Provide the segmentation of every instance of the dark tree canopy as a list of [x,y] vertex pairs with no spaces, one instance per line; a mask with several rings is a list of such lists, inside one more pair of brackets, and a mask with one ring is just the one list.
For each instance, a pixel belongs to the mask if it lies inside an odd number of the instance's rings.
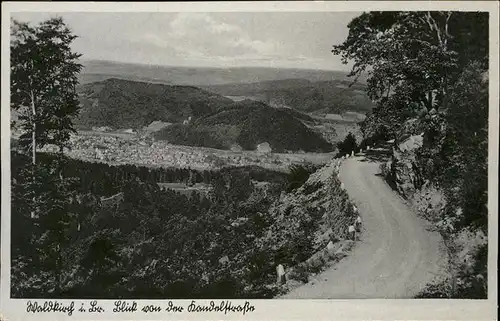
[[[477,61],[479,67],[484,70],[488,67],[488,13],[442,12],[367,12],[357,17],[349,23],[349,35],[342,44],[334,46],[332,52],[337,55],[341,55],[343,62],[354,61],[350,76],[357,77],[364,72],[368,72],[368,94],[377,104],[372,115],[382,121],[393,123],[393,126],[412,117],[424,115],[434,109],[444,110],[450,107],[448,103],[450,85],[459,78],[462,71],[472,59]],[[393,136],[398,129],[394,127]]]
[[[487,198],[488,110],[488,65],[489,17],[486,12],[370,12],[361,14],[349,23],[349,35],[343,43],[334,46],[333,53],[341,56],[344,62],[354,61],[350,76],[357,77],[364,72],[368,73],[368,95],[377,105],[361,125],[365,143],[394,139],[394,147],[411,135],[423,135],[423,145],[414,152],[413,159],[393,153],[388,177],[394,179],[402,167],[409,165],[415,174],[438,187],[445,195],[446,205],[439,214],[439,228],[444,238],[453,240],[463,230],[487,234],[488,220]],[[487,268],[483,256],[487,251],[487,245],[482,244],[474,268],[474,275],[455,267],[463,284],[445,295],[456,297],[484,297],[487,293],[485,284],[477,285],[476,275],[487,276]]]
[[11,28],[11,57],[11,108],[20,113],[20,127],[23,132],[21,139],[21,145],[26,149],[35,150],[37,145],[41,147],[46,144],[53,144],[63,148],[74,130],[72,118],[78,114],[79,104],[76,89],[78,82],[77,76],[83,66],[78,63],[78,59],[81,55],[72,51],[71,46],[76,37],[66,25],[61,18],[53,18],[34,26],[26,23],[13,20]]

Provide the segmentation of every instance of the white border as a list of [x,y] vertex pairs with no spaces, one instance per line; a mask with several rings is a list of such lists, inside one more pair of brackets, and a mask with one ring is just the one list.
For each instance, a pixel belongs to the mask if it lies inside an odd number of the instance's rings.
[[[9,74],[9,31],[10,13],[23,11],[42,12],[152,12],[156,11],[171,12],[262,12],[285,11],[289,12],[405,10],[413,11],[430,10],[475,11],[490,11],[490,61],[489,82],[490,86],[489,135],[489,194],[488,207],[490,212],[489,221],[489,247],[488,300],[248,300],[257,311],[247,314],[193,313],[145,315],[141,313],[129,314],[119,314],[107,313],[100,315],[85,315],[85,319],[99,320],[148,319],[206,319],[303,320],[369,320],[393,319],[434,320],[497,320],[496,309],[497,294],[498,218],[498,166],[499,72],[499,3],[495,1],[357,1],[348,2],[334,1],[329,2],[317,1],[311,2],[302,1],[298,2],[218,2],[136,3],[48,2],[2,2],[2,58],[1,160],[2,200],[1,233],[1,270],[0,315],[7,320],[55,320],[70,319],[62,314],[24,314],[27,300],[10,299],[10,141]],[[114,302],[110,300],[101,300],[98,302],[111,312]],[[164,306],[166,301],[136,300],[140,304],[155,302]],[[190,301],[174,300],[175,304],[187,307]],[[234,305],[245,301],[230,300]],[[71,319],[83,319],[75,315]],[[69,302],[72,300],[57,300],[61,302]],[[76,305],[84,300],[75,300]]]

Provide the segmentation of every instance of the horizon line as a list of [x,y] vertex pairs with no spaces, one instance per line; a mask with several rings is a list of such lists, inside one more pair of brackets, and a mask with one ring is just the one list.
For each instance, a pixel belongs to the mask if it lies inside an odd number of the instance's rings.
[[248,65],[242,66],[229,66],[225,67],[209,66],[192,65],[188,66],[176,65],[166,65],[154,63],[137,62],[133,62],[116,60],[103,59],[83,58],[79,58],[80,62],[86,61],[89,62],[93,61],[96,62],[102,62],[122,64],[135,65],[148,67],[183,68],[189,68],[212,69],[240,69],[249,68],[272,69],[302,70],[313,71],[338,72],[342,73],[349,74],[350,71],[335,69],[306,68],[302,67],[277,67],[255,66]]

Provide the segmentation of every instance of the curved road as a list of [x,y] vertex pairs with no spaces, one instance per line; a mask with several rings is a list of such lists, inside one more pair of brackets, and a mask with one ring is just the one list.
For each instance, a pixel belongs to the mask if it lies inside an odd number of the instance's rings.
[[344,160],[340,170],[340,179],[344,184],[349,195],[356,205],[363,221],[363,229],[360,240],[349,255],[329,269],[316,276],[314,281],[297,288],[280,298],[291,299],[341,299],[364,298],[378,299],[389,298],[411,298],[439,273],[443,258],[440,251],[441,238],[438,233],[428,231],[426,227],[427,223],[412,212],[400,197],[376,174],[380,172],[378,163],[369,161],[362,156]]

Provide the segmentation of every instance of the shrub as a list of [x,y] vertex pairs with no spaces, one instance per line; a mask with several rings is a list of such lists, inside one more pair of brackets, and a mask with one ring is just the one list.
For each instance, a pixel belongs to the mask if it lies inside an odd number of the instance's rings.
[[290,170],[288,178],[288,186],[286,190],[287,192],[291,192],[291,191],[300,187],[307,181],[312,173],[319,169],[319,167],[309,163],[302,165],[297,165],[295,164],[290,166]]
[[313,193],[319,189],[323,186],[323,183],[321,182],[316,182],[312,184],[308,184],[304,185],[304,193],[305,195],[309,195],[309,194]]
[[358,151],[358,147],[355,136],[350,132],[349,133],[342,142],[337,143],[338,153],[341,156],[347,154],[351,154],[352,151],[356,152]]
[[304,283],[307,283],[309,280],[309,273],[306,269],[306,268],[302,263],[291,270],[290,271],[288,275],[288,278],[294,280]]

